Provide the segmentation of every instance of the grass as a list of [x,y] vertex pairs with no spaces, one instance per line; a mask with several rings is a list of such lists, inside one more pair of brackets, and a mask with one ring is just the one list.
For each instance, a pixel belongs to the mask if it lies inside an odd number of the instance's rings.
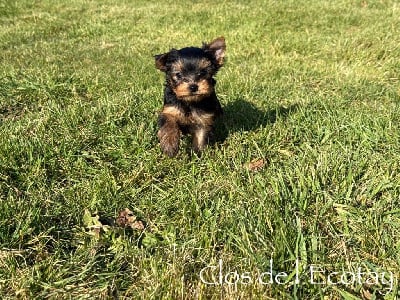
[[[400,143],[399,20],[400,7],[397,1],[164,1],[24,1],[0,2],[0,298],[5,299],[93,299],[127,298],[143,299],[399,299],[400,243]],[[200,44],[221,35],[226,37],[228,61],[218,75],[217,93],[225,109],[224,119],[218,123],[217,134],[221,142],[206,150],[200,159],[189,155],[184,146],[176,160],[161,156],[156,135],[156,117],[162,105],[163,75],[154,68],[153,55],[166,52],[169,48]],[[118,227],[114,220],[126,206],[146,225],[145,230]],[[259,284],[259,275],[270,270],[271,262],[274,276],[281,272],[287,272],[286,284]],[[322,283],[333,272],[348,272],[343,284]],[[366,281],[372,274],[386,272],[386,278]],[[350,278],[360,269],[365,273],[361,282]],[[200,271],[206,267],[203,277],[218,284],[210,285],[201,282]],[[310,279],[312,267],[318,268],[314,284]],[[340,282],[341,273],[331,277]],[[389,271],[394,277],[389,288]],[[220,277],[218,264],[224,265]],[[268,272],[262,278],[268,283]]]

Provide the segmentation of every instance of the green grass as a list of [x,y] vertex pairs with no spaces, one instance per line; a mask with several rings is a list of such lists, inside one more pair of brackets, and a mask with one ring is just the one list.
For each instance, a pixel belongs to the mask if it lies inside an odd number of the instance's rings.
[[[0,1],[0,299],[107,299],[112,298],[153,299],[396,299],[400,297],[399,279],[400,265],[400,62],[400,4],[396,1],[163,1],[24,1]],[[217,129],[219,143],[207,149],[200,158],[188,155],[186,140],[178,157],[172,160],[161,154],[156,136],[156,118],[162,104],[163,75],[154,68],[153,56],[174,47],[197,45],[224,34],[227,42],[227,63],[217,76],[217,92],[226,112]],[[236,284],[208,285],[201,282],[200,271],[221,261],[228,279],[247,272],[253,279],[270,268],[270,258],[275,272],[293,273],[298,259],[299,283],[292,276],[286,284],[260,284],[242,279]],[[325,270],[318,282],[334,271],[393,272],[394,280],[391,292],[382,280],[373,284],[313,284],[310,280],[311,265]],[[113,221],[126,206],[148,225],[144,231],[120,228]],[[248,169],[251,161],[265,162],[263,167],[254,171]],[[207,279],[211,280],[211,272],[205,272]]]

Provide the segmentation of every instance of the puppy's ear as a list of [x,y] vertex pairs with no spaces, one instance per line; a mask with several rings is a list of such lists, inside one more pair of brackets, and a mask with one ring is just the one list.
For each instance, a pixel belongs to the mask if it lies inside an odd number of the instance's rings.
[[203,44],[203,50],[207,52],[208,53],[212,54],[218,64],[219,68],[223,65],[224,61],[226,46],[224,37],[220,37],[207,44]]
[[169,53],[165,53],[163,54],[155,55],[155,64],[156,68],[164,72],[167,70],[166,63],[168,59]]

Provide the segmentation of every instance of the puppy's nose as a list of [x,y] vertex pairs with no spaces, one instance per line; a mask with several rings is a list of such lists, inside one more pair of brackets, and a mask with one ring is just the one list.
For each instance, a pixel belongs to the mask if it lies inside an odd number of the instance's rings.
[[198,85],[196,84],[190,84],[189,86],[189,90],[194,93],[195,92],[198,90]]

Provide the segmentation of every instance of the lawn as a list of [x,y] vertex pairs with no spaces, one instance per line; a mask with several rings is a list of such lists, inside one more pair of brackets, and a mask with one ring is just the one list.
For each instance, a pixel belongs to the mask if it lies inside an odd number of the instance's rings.
[[[110,0],[34,1],[0,1],[0,299],[399,299],[400,269],[400,3],[391,0],[289,1],[256,0],[244,1],[144,1]],[[207,148],[199,158],[191,153],[189,140],[184,139],[178,156],[171,159],[161,154],[157,138],[157,115],[162,106],[164,76],[154,67],[154,55],[167,52],[171,47],[198,46],[223,34],[227,43],[227,62],[217,75],[217,93],[226,113],[217,125],[217,143]]]

